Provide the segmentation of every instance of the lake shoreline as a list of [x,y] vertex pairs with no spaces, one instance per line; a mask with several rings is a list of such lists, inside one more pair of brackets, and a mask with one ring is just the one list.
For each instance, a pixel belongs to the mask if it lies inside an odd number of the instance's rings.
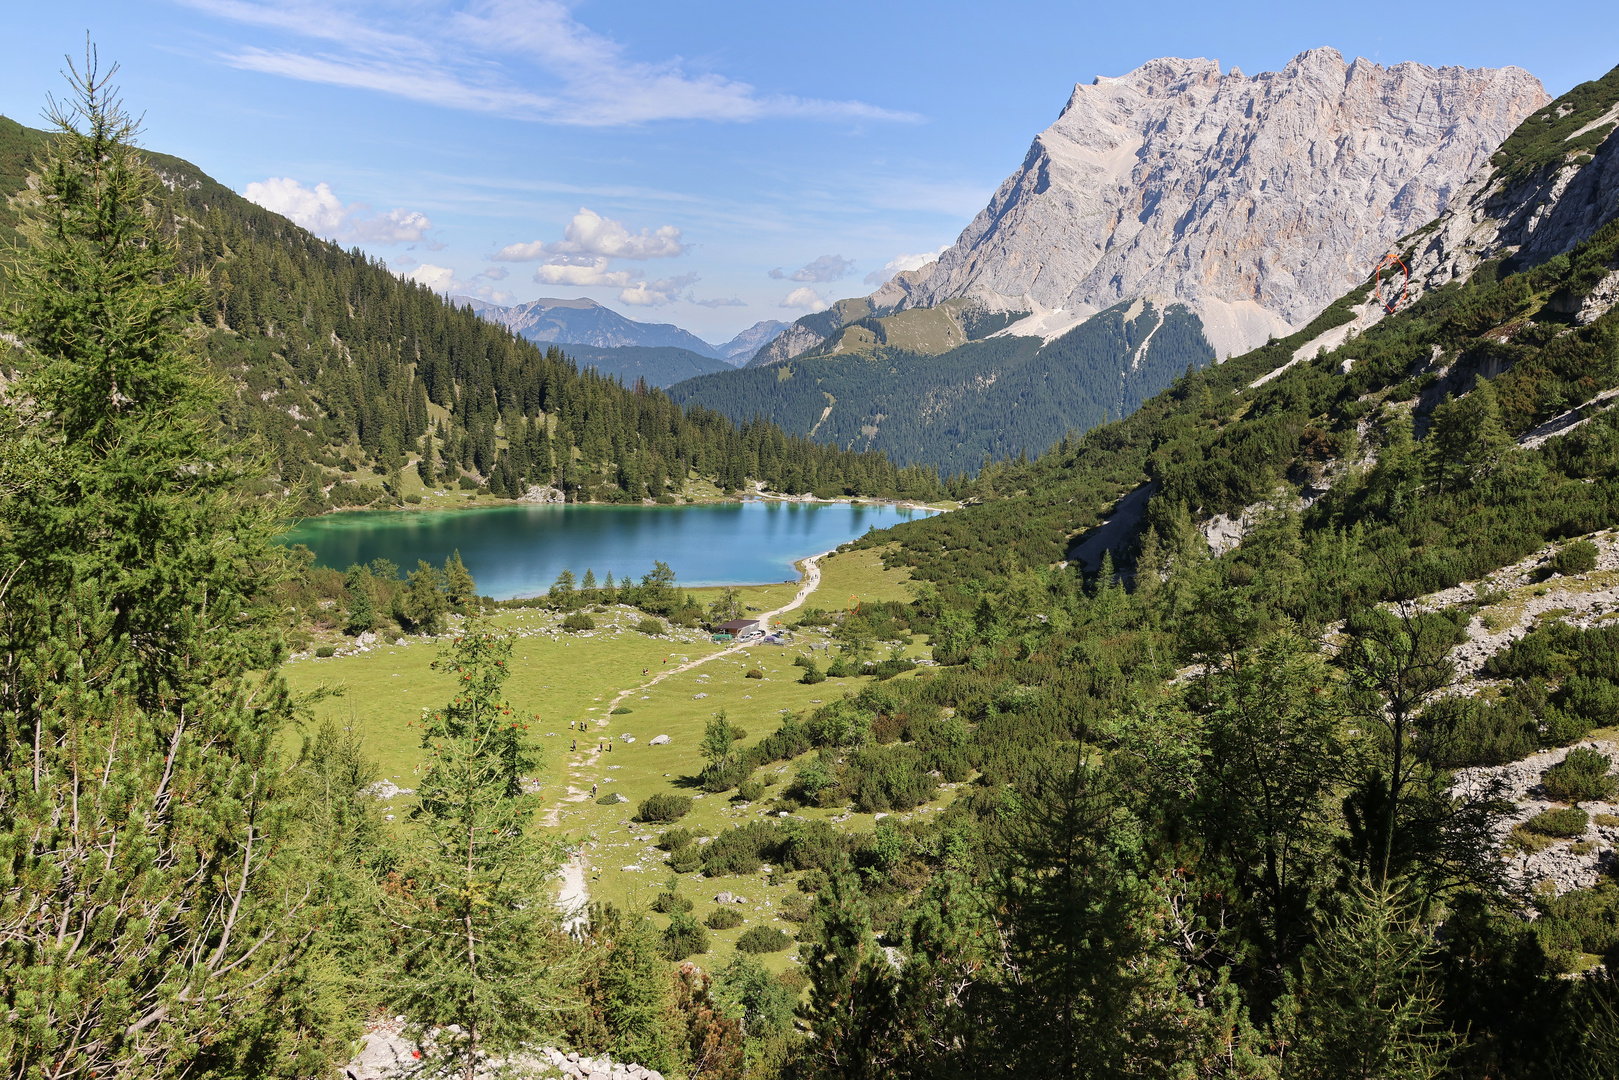
[[454,500],[449,498],[433,503],[374,505],[333,507],[318,514],[304,515],[294,520],[294,524],[354,513],[408,513],[485,510],[524,506],[581,506],[624,508],[674,508],[742,504],[753,502],[801,505],[866,505],[943,514],[960,508],[961,504],[948,500],[935,504],[906,499],[888,499],[850,496],[833,498],[822,498],[812,495],[789,495],[771,492],[759,492],[734,498],[694,498],[672,503],[658,503],[649,499],[638,503],[622,503],[593,501],[569,503],[559,500],[495,499],[490,501]]

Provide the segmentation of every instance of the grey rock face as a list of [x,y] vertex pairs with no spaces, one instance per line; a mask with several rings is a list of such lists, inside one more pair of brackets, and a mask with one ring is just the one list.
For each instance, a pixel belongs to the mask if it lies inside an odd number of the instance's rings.
[[1332,48],[1303,52],[1277,74],[1222,73],[1216,60],[1159,59],[1123,76],[1077,87],[1058,120],[1035,139],[1022,166],[936,263],[895,279],[871,298],[880,307],[931,306],[953,297],[970,296],[994,311],[1030,310],[1049,329],[1054,308],[1075,320],[1125,299],[1152,297],[1185,303],[1197,312],[1220,356],[1235,353],[1296,329],[1372,271],[1393,241],[1432,220],[1521,120],[1549,101],[1539,81],[1521,69],[1432,68],[1409,62],[1386,68],[1362,59],[1348,63]]
[[765,366],[791,359],[820,344],[826,336],[798,323],[794,323],[764,345],[750,361],[747,366]]
[[[1586,164],[1571,161],[1509,187],[1488,165],[1480,169],[1459,192],[1435,229],[1423,237],[1412,263],[1413,282],[1422,290],[1441,287],[1453,279],[1467,279],[1480,263],[1503,255],[1516,255],[1519,264],[1535,265],[1568,251],[1619,215],[1619,141],[1610,134]],[[1577,320],[1585,324],[1604,314],[1619,295],[1619,280],[1609,276],[1599,283],[1586,302],[1575,312]]]

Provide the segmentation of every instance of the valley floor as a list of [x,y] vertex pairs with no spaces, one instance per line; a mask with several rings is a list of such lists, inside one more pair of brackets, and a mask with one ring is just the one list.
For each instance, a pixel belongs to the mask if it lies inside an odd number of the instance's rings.
[[[500,612],[493,622],[517,635],[512,676],[504,688],[515,710],[530,715],[545,757],[537,785],[546,803],[541,820],[571,851],[559,883],[559,904],[575,918],[584,904],[605,901],[626,909],[645,909],[671,876],[666,853],[653,846],[664,826],[643,826],[632,820],[641,800],[660,792],[691,795],[695,804],[680,825],[706,835],[781,812],[767,808],[792,773],[794,762],[778,763],[760,770],[769,787],[764,800],[750,805],[729,794],[705,795],[696,783],[704,762],[698,748],[707,721],[721,709],[747,732],[744,748],[774,732],[783,718],[860,689],[866,677],[832,678],[813,686],[800,683],[794,657],[813,652],[824,661],[829,638],[815,629],[792,632],[789,645],[714,644],[706,633],[671,628],[671,633],[652,638],[633,629],[641,613],[617,605],[597,619],[596,631],[574,634],[560,630],[561,615],[537,608]],[[431,639],[410,638],[327,659],[298,658],[283,669],[293,691],[305,694],[323,686],[342,691],[312,707],[314,722],[330,717],[359,731],[368,754],[379,762],[383,779],[400,790],[385,799],[388,828],[404,831],[423,759],[418,723],[423,712],[442,705],[452,694],[448,679],[430,669],[439,648]],[[910,600],[908,570],[883,570],[880,552],[862,549],[803,560],[803,581],[737,589],[750,614],[776,623],[803,607],[838,611],[868,600]],[[749,927],[762,924],[797,929],[779,914],[780,903],[794,893],[792,875],[768,870],[744,877],[681,876],[681,893],[696,902],[695,916],[705,918],[719,893],[732,892],[746,921],[734,929],[712,932],[713,948],[702,963],[713,970],[728,962],[736,939]],[[848,829],[872,828],[872,816],[806,807],[792,812],[800,818],[827,818]],[[777,971],[798,959],[792,947],[759,958]],[[954,795],[946,784],[937,800],[910,813],[934,814]],[[919,639],[907,655],[925,659],[928,647]],[[929,677],[928,667],[898,678]],[[604,805],[600,800],[616,793],[625,800]],[[761,670],[763,679],[746,679],[749,669]]]

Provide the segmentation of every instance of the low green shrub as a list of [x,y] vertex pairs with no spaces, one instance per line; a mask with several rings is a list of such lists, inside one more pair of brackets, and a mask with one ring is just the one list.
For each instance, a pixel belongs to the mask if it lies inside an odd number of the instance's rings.
[[705,918],[705,923],[710,929],[718,931],[731,929],[741,925],[745,920],[743,914],[734,907],[722,907],[714,910]]
[[778,911],[782,917],[794,922],[807,922],[812,915],[813,901],[811,897],[801,894],[791,894],[782,901]]
[[758,870],[767,857],[774,859],[781,842],[779,831],[773,824],[757,821],[723,831],[702,849],[704,872],[709,876],[729,876],[750,874]]
[[675,850],[669,860],[670,867],[677,873],[682,874],[694,872],[703,866],[702,848],[693,843]]
[[636,630],[648,636],[657,636],[665,633],[666,628],[664,623],[660,620],[655,618],[646,618],[639,621],[636,625]]
[[754,668],[745,672],[744,678],[760,680],[764,679],[764,674],[761,669]]
[[624,706],[620,706],[611,710],[609,715],[620,715],[629,714],[633,712],[632,708]]
[[663,935],[664,953],[669,960],[677,962],[694,955],[707,953],[710,947],[708,931],[691,915],[683,910],[671,913],[671,920]]
[[1599,551],[1595,544],[1588,540],[1580,539],[1566,545],[1551,559],[1550,567],[1553,572],[1562,575],[1572,575],[1590,572],[1596,568]]
[[479,487],[478,482],[467,476],[463,475],[458,478],[457,485],[460,490],[465,491],[477,491]]
[[672,914],[676,912],[690,912],[695,904],[691,899],[670,891],[660,891],[650,906],[653,911],[664,914]]
[[792,944],[793,939],[776,927],[755,926],[743,933],[736,943],[737,951],[747,953],[765,953],[782,951]]
[[320,646],[315,651],[315,655],[319,658],[329,658],[335,655],[335,647],[331,646]]
[[565,617],[561,624],[563,629],[572,632],[586,631],[595,629],[595,620],[589,615],[582,612],[575,612]]
[[1568,802],[1603,801],[1615,794],[1616,780],[1607,774],[1612,762],[1608,757],[1591,748],[1579,747],[1570,750],[1564,760],[1547,769],[1543,775],[1542,785],[1551,798]]
[[738,793],[742,801],[751,803],[758,801],[764,797],[766,786],[764,782],[754,779],[750,779],[739,785]]
[[1536,719],[1524,704],[1510,697],[1490,702],[1463,696],[1451,696],[1434,701],[1423,713],[1419,721],[1421,733],[1419,752],[1430,764],[1443,769],[1501,765],[1524,758],[1538,749],[1540,733]]
[[1537,938],[1555,967],[1566,974],[1582,968],[1581,954],[1614,955],[1619,952],[1619,889],[1613,882],[1604,882],[1592,888],[1572,890],[1554,898],[1540,902],[1541,916],[1532,924]]
[[800,880],[800,888],[806,891],[816,891],[825,884],[824,873],[837,865],[849,851],[850,834],[841,832],[824,819],[812,819],[804,822],[792,822],[783,830],[787,835],[781,847],[779,862],[788,869],[811,871]]
[[642,801],[638,808],[638,819],[643,822],[650,823],[674,822],[689,813],[692,807],[692,798],[669,793],[658,793]]
[[675,852],[694,844],[699,836],[695,831],[683,827],[678,827],[661,833],[656,847],[666,851]]
[[413,505],[420,505],[423,501],[422,496],[415,494],[405,495],[404,501],[406,504]]
[[918,665],[915,661],[904,659],[889,659],[878,663],[869,671],[880,681],[886,680],[896,676],[916,669]]
[[1522,828],[1532,834],[1560,838],[1570,838],[1582,835],[1589,824],[1589,816],[1585,810],[1576,807],[1547,810],[1522,823]]

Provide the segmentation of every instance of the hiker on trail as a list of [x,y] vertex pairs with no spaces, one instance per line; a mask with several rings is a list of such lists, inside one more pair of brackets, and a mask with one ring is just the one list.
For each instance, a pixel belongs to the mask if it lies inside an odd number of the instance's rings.
[[594,798],[597,794],[597,784],[593,783],[591,790],[591,796]]
[[649,669],[644,668],[642,673],[645,675],[649,673]]
[[572,742],[571,750],[577,752],[577,739],[574,739]]

